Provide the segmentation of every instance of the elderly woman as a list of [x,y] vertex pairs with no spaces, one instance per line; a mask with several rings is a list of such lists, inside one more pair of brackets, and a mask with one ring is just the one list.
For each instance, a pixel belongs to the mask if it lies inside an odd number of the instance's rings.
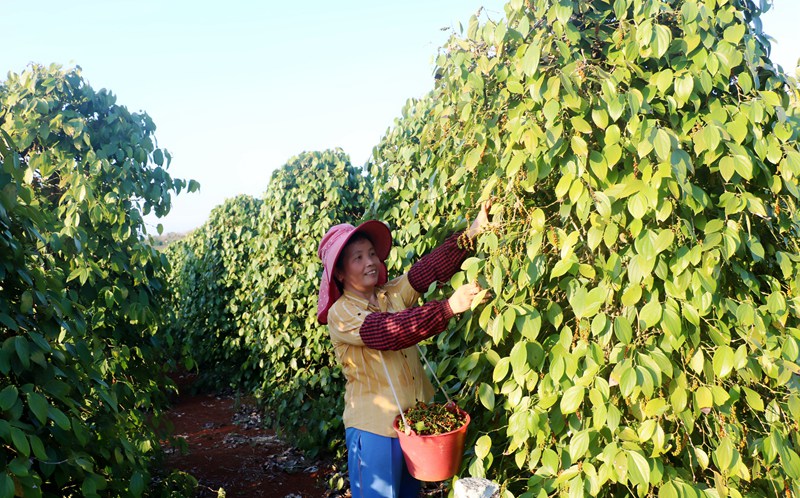
[[[474,298],[481,289],[477,283],[461,285],[449,299],[414,306],[432,282],[449,281],[469,252],[459,244],[462,232],[453,234],[441,245],[415,263],[407,273],[388,281],[386,263],[393,239],[387,225],[372,219],[359,225],[341,224],[329,229],[320,243],[318,253],[323,263],[317,316],[320,323],[327,324],[336,355],[346,378],[344,420],[352,498],[406,498],[418,496],[421,484],[408,473],[392,423],[398,412],[398,401],[404,411],[418,400],[429,401],[433,395],[433,388],[422,368],[415,344],[445,330],[451,317],[469,309]],[[489,204],[485,203],[464,236],[473,238],[487,226]]]

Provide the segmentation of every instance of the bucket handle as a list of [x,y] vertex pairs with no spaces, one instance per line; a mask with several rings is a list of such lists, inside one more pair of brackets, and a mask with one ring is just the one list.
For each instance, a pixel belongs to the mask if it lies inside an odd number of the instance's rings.
[[442,385],[435,372],[428,361],[426,356],[418,344],[417,343],[416,347],[420,355],[423,359],[428,369],[431,373],[437,384],[447,400],[447,404],[453,404],[453,403],[446,391]]
[[382,351],[378,350],[381,358],[381,362],[383,366],[391,389],[393,394],[400,413],[401,418],[404,426],[406,435],[410,435],[410,427],[407,422],[397,394],[390,376],[386,364]]
[[[383,357],[382,351],[378,351],[381,357],[381,361],[396,403],[405,428],[406,435],[409,435],[411,430],[409,425],[406,419],[397,394],[388,371],[385,360]],[[426,356],[418,344],[417,343],[416,347],[420,355],[423,359],[426,365],[446,399],[448,405],[453,404],[453,403],[448,394],[442,385],[435,372],[428,361]]]

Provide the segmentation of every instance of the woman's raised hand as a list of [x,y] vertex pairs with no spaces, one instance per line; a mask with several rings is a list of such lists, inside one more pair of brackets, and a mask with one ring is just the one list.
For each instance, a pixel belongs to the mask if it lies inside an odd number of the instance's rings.
[[486,200],[481,206],[479,213],[473,221],[466,233],[469,238],[473,238],[485,230],[489,223],[489,217],[488,212],[492,204],[492,200]]
[[448,300],[448,302],[453,313],[458,314],[470,309],[473,300],[482,290],[479,284],[475,282],[476,283],[471,283],[465,284],[458,288]]

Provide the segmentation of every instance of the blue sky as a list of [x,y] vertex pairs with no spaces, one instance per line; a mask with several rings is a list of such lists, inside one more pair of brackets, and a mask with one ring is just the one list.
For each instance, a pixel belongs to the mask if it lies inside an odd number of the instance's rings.
[[[162,223],[166,231],[186,231],[202,224],[211,209],[228,198],[242,193],[260,196],[267,186],[271,172],[302,151],[341,147],[356,165],[362,165],[409,98],[422,96],[432,88],[433,56],[449,35],[446,29],[465,23],[483,5],[489,18],[502,19],[504,0],[407,0],[400,2],[357,0],[290,2],[231,0],[216,3],[181,0],[80,0],[73,2],[49,0],[3,0],[3,16],[6,21],[0,31],[0,74],[22,71],[29,62],[81,65],[84,76],[96,89],[108,88],[132,111],[145,110],[156,121],[158,142],[175,156],[170,171],[173,176],[199,180],[201,192],[176,196],[172,212],[165,219],[148,218],[150,224]],[[764,18],[764,30],[776,39],[772,57],[792,73],[800,54],[800,36],[795,25],[800,16],[800,1],[775,0],[773,8]]]

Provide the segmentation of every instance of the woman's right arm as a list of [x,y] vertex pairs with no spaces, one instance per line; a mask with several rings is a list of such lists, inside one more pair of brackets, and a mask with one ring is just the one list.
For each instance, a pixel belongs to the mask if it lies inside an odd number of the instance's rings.
[[398,312],[374,312],[367,315],[360,329],[360,337],[367,347],[378,350],[390,350],[395,351],[407,348],[439,333],[445,330],[450,319],[455,315],[447,300],[431,301],[421,306],[411,308]]
[[421,306],[411,308],[398,312],[374,312],[367,315],[360,327],[360,337],[366,346],[378,350],[399,350],[407,348],[439,333],[445,330],[449,321],[453,316],[469,309],[473,299],[481,289],[477,283],[463,285],[458,288],[449,299],[440,301],[431,301]]

